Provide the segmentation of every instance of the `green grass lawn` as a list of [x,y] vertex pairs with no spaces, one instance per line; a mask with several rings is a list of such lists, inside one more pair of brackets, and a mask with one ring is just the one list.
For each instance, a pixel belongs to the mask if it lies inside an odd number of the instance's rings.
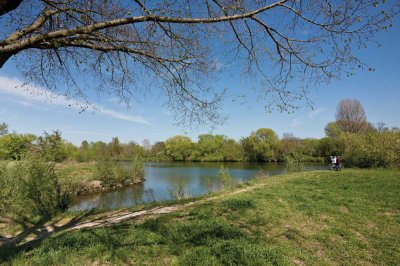
[[400,265],[400,171],[390,170],[347,170],[340,172],[325,171],[297,173],[272,177],[254,181],[250,185],[265,182],[264,186],[242,193],[230,195],[191,207],[186,210],[151,218],[136,220],[111,227],[68,232],[60,232],[44,240],[29,250],[22,250],[17,248],[0,251],[2,263],[47,265],[54,264],[84,265],[91,264],[200,265],[283,265],[288,264],[309,265],[333,264],[362,265],[374,264],[389,265]]

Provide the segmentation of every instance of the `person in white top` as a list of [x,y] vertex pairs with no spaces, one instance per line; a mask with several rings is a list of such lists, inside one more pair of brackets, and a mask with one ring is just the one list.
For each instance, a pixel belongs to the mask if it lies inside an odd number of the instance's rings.
[[335,164],[336,164],[337,158],[335,155],[332,159],[332,163]]

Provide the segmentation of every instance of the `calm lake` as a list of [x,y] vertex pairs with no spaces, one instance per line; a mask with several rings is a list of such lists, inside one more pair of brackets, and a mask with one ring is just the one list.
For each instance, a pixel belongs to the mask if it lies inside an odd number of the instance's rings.
[[[230,175],[233,177],[234,182],[245,182],[255,178],[260,169],[270,175],[275,175],[285,173],[284,166],[282,163],[246,163],[242,162],[230,163],[211,163],[207,162],[203,163],[179,162],[158,162],[154,163],[146,163],[145,168],[145,175],[146,181],[142,184],[137,184],[106,192],[93,193],[88,195],[78,196],[73,199],[73,203],[70,210],[87,210],[95,208],[106,209],[114,209],[122,207],[127,207],[142,203],[148,202],[161,201],[173,199],[171,196],[171,191],[184,186],[185,193],[190,197],[199,196],[220,189],[221,185],[217,176],[221,165],[225,165],[229,170]],[[327,169],[327,166],[320,163],[311,163],[306,165],[306,170],[318,170]],[[131,162],[120,162],[125,167],[130,167]]]

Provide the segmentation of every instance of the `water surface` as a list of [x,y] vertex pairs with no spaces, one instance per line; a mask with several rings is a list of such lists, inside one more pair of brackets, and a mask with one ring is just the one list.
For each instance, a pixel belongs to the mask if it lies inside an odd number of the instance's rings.
[[[221,185],[217,176],[221,165],[225,165],[229,170],[234,182],[245,182],[255,178],[255,177],[261,170],[270,175],[275,175],[285,173],[284,167],[282,163],[246,163],[242,162],[222,163],[206,162],[202,163],[184,162],[157,162],[155,163],[146,163],[145,168],[145,182],[142,184],[137,184],[110,191],[94,193],[87,195],[78,196],[74,198],[71,210],[87,210],[95,208],[108,209],[114,209],[124,207],[129,207],[141,203],[168,200],[172,199],[170,191],[183,186],[187,195],[191,197],[203,195],[212,191],[220,190]],[[311,163],[306,166],[306,170],[318,170],[327,168],[324,164]],[[131,163],[126,161],[121,163],[125,167],[129,167]]]

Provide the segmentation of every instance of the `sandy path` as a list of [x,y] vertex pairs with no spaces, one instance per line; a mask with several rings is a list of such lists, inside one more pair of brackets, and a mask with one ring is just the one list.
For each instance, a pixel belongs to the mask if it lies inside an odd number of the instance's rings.
[[115,213],[110,213],[106,217],[93,221],[86,222],[80,223],[68,229],[68,230],[72,230],[105,226],[116,224],[135,218],[146,216],[150,216],[154,215],[165,214],[185,209],[190,206],[197,205],[217,199],[228,196],[246,192],[262,186],[265,184],[258,184],[258,185],[247,187],[230,193],[201,200],[189,202],[190,203],[171,205],[173,206],[160,207],[134,212],[128,212],[130,211]]

